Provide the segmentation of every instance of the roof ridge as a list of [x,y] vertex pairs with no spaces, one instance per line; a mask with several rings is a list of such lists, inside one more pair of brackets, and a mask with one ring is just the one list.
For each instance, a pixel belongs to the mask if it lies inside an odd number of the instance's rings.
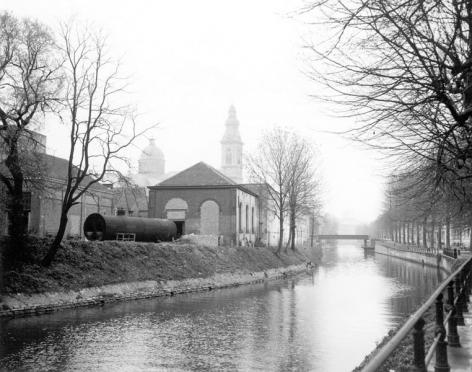
[[202,163],[213,171],[218,175],[227,181],[231,184],[234,185],[238,185],[236,182],[217,169],[210,165],[202,161],[201,163]]
[[157,186],[179,186],[179,182],[183,186],[201,186],[222,185],[237,186],[238,184],[234,181],[212,166],[202,161],[200,161],[169,178],[166,179],[156,185]]

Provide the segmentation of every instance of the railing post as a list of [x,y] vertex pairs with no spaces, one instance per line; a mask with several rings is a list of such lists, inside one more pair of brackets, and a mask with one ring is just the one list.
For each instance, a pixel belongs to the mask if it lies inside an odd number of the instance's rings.
[[452,279],[448,285],[448,291],[447,308],[446,308],[448,312],[451,311],[451,314],[448,320],[448,345],[451,347],[460,347],[460,339],[457,330],[457,324],[455,308],[454,303],[454,284]]
[[447,346],[447,342],[445,341],[446,331],[444,326],[443,299],[443,295],[442,293],[437,296],[436,302],[436,326],[435,335],[439,335],[438,343],[436,349],[436,355],[435,372],[450,372],[450,367],[448,363]]
[[468,282],[468,274],[467,267],[465,267],[461,272],[461,277],[462,293],[461,291],[462,297],[463,312],[467,313],[469,311],[468,306],[468,302],[470,302],[469,293]]
[[465,269],[467,274],[466,274],[468,279],[467,282],[467,288],[466,292],[467,298],[470,302],[470,295],[472,292],[472,273],[471,266],[470,262],[466,265]]
[[425,372],[427,371],[425,363],[425,359],[424,336],[424,332],[423,328],[425,324],[424,318],[420,318],[416,323],[413,330],[414,354],[413,365],[411,369],[412,372]]
[[455,282],[455,288],[456,292],[457,300],[455,308],[456,313],[457,325],[461,326],[465,325],[463,314],[463,300],[461,284],[461,273],[459,273],[454,280]]

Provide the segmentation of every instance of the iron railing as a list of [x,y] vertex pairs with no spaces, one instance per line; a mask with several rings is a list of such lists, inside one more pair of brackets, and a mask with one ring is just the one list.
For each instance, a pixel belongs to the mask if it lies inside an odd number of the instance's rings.
[[437,247],[432,248],[426,247],[419,245],[403,243],[399,243],[391,241],[386,241],[384,240],[380,242],[388,248],[391,248],[402,251],[412,252],[424,254],[437,254],[442,252]]
[[[448,360],[448,347],[460,347],[460,341],[457,329],[457,325],[464,325],[463,312],[467,311],[472,282],[471,270],[472,266],[472,258],[469,258],[445,280],[415,313],[411,315],[405,323],[387,343],[380,349],[364,367],[362,371],[366,372],[375,371],[381,366],[407,336],[413,332],[413,348],[412,369],[416,371],[425,371],[432,358],[436,354],[435,367],[435,372],[450,371]],[[423,328],[425,324],[423,317],[426,311],[435,303],[435,338],[427,353],[425,354],[424,332]],[[447,293],[446,305],[443,304],[443,292]]]
[[457,258],[461,253],[460,249],[454,248],[444,248],[443,250],[443,254],[450,257],[455,258]]

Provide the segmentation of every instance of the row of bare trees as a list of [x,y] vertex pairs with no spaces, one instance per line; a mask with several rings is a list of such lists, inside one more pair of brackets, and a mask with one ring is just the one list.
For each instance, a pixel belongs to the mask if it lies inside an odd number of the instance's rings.
[[[323,87],[323,94],[317,94],[318,98],[331,104],[333,111],[339,108],[342,115],[353,118],[358,123],[348,134],[354,139],[384,152],[389,159],[392,169],[386,196],[386,211],[377,223],[389,229],[391,238],[399,237],[398,228],[402,226],[402,240],[406,224],[427,225],[434,232],[438,225],[452,221],[457,225],[470,225],[470,206],[472,198],[472,3],[468,1],[450,1],[444,0],[426,1],[406,0],[401,2],[360,0],[346,2],[341,0],[319,0],[308,3],[301,12],[320,33],[306,48],[312,62],[308,73],[315,83]],[[421,234],[426,241],[426,226]],[[327,36],[319,40],[319,35]]]
[[264,133],[259,144],[257,153],[247,158],[248,170],[252,181],[266,185],[267,208],[277,217],[279,224],[279,240],[277,253],[282,252],[284,240],[284,228],[287,218],[289,227],[287,248],[295,249],[297,223],[303,218],[308,216],[312,219],[318,215],[320,210],[320,198],[319,189],[320,183],[314,147],[305,139],[293,131],[277,127]]
[[44,187],[45,174],[41,156],[35,151],[33,130],[43,125],[48,125],[48,120],[60,122],[67,129],[68,137],[64,143],[68,150],[68,166],[63,195],[57,233],[47,254],[42,261],[45,266],[52,262],[66,231],[69,211],[89,189],[117,171],[120,162],[127,161],[124,152],[138,136],[142,135],[148,128],[138,130],[133,112],[126,102],[125,92],[126,81],[121,74],[119,62],[110,57],[106,47],[106,38],[98,32],[92,31],[90,27],[75,22],[59,25],[57,33],[39,22],[29,19],[20,19],[7,12],[0,14],[0,139],[1,149],[0,181],[7,193],[10,224],[11,248],[15,256],[20,257],[26,248],[23,244],[27,233],[27,220],[24,208],[25,189]]
[[453,229],[459,233],[459,242],[465,246],[472,247],[472,233],[468,242],[462,241],[463,231],[471,231],[472,223],[472,215],[470,211],[471,204],[468,196],[471,192],[465,189],[458,195],[456,186],[451,187],[449,183],[436,184],[434,175],[435,165],[429,165],[417,166],[417,167],[406,172],[392,174],[389,179],[385,196],[385,206],[384,211],[374,223],[374,233],[380,237],[404,244],[413,244],[430,249],[446,247],[451,248],[451,230]]

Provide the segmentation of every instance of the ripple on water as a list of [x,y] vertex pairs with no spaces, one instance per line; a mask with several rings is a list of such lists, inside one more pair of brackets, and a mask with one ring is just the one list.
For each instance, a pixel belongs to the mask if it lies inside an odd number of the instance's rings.
[[344,243],[324,251],[325,262],[312,275],[292,280],[266,283],[211,292],[109,305],[98,308],[77,309],[36,317],[0,321],[0,370],[82,371],[223,370],[312,370],[327,371],[350,370],[381,340],[388,330],[396,326],[403,316],[416,307],[438,282],[438,271],[383,256],[368,255],[357,246]]

